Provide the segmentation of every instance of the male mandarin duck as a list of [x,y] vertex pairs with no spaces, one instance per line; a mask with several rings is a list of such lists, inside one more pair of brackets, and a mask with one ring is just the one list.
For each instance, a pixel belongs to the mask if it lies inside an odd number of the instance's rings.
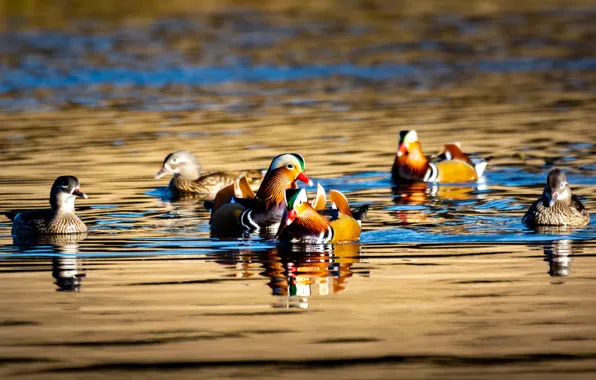
[[554,169],[548,174],[545,186],[542,194],[540,198],[534,202],[525,214],[522,221],[530,227],[545,226],[584,226],[588,224],[590,219],[589,214],[577,196],[573,194],[570,188],[565,175],[560,169]]
[[308,202],[306,189],[286,189],[287,208],[285,212],[277,235],[280,242],[313,244],[340,243],[349,243],[359,241],[361,230],[361,222],[366,216],[369,206],[363,206],[353,213],[345,197],[340,191],[330,190],[330,198],[334,208],[328,216],[320,213],[325,204],[324,196],[321,202],[320,194],[323,189],[319,187],[317,196],[312,204]]
[[392,169],[392,179],[395,183],[426,182],[456,183],[461,182],[476,181],[483,173],[487,165],[487,161],[477,158],[471,158],[466,154],[462,152],[458,143],[446,144],[444,150],[439,156],[430,158],[424,155],[415,130],[409,131],[401,131],[399,134],[399,144],[395,160]]
[[305,173],[305,159],[299,154],[291,153],[277,156],[272,161],[256,194],[253,193],[244,177],[239,180],[239,186],[243,194],[243,198],[237,198],[234,194],[234,184],[228,185],[217,193],[213,202],[205,202],[205,207],[211,210],[210,224],[212,229],[219,232],[243,230],[257,230],[261,228],[274,228],[279,224],[285,209],[285,197],[284,193],[286,189],[297,188],[296,180],[299,180],[312,186],[312,182]]
[[208,194],[215,193],[222,188],[232,183],[241,176],[245,176],[250,184],[257,184],[263,178],[263,174],[262,170],[241,171],[201,173],[201,167],[197,158],[190,151],[182,150],[170,154],[166,157],[159,172],[155,175],[155,179],[159,179],[169,173],[173,175],[173,177],[169,184],[169,188],[174,192],[183,193]]
[[86,226],[75,214],[75,197],[81,197],[87,199],[87,195],[80,190],[80,182],[75,176],[61,176],[56,179],[53,184],[50,193],[50,202],[51,208],[47,209],[31,210],[19,212],[15,210],[4,214],[13,221],[12,230],[13,236],[26,235],[40,235],[73,234],[84,233],[88,230]]

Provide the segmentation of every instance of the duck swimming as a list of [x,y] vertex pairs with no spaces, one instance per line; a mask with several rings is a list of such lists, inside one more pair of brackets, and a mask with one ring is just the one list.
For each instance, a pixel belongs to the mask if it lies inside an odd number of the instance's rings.
[[474,181],[481,177],[487,165],[487,161],[479,158],[471,158],[466,154],[462,152],[459,143],[446,144],[442,153],[435,157],[428,157],[423,154],[416,130],[408,130],[399,132],[399,139],[398,148],[392,169],[392,179],[394,183],[429,182],[450,183],[454,183]]
[[557,168],[549,172],[543,192],[540,198],[533,203],[523,217],[522,221],[530,227],[543,226],[584,226],[588,224],[590,219],[589,214],[577,195],[573,195],[564,172]]
[[5,213],[6,216],[13,221],[12,228],[12,236],[29,235],[79,234],[87,232],[87,227],[75,214],[75,199],[79,197],[87,199],[87,195],[80,190],[80,182],[75,176],[61,176],[56,179],[53,184],[50,193],[50,209],[29,210],[20,212],[16,211]]
[[185,150],[181,150],[170,154],[165,158],[160,171],[155,175],[154,179],[159,179],[168,174],[174,175],[169,184],[169,189],[177,193],[198,194],[211,194],[232,183],[241,176],[245,176],[251,185],[257,185],[263,177],[263,171],[260,170],[216,172],[202,173],[200,164],[197,158],[190,152]]
[[325,205],[324,197],[320,196],[322,189],[321,186],[313,203],[309,203],[305,189],[286,189],[287,208],[282,219],[278,233],[278,241],[283,242],[313,244],[340,243],[350,243],[359,241],[361,230],[361,221],[367,217],[368,205],[363,206],[357,210],[351,210],[345,197],[342,193],[336,190],[330,190],[330,199],[334,209],[322,211]]
[[240,186],[243,190],[244,198],[239,198],[234,196],[234,184],[229,185],[218,192],[213,202],[205,202],[205,206],[211,211],[210,225],[212,230],[216,230],[220,233],[225,231],[242,230],[258,230],[262,228],[276,227],[280,222],[285,209],[285,190],[298,187],[296,181],[299,180],[312,186],[312,182],[305,173],[305,159],[298,153],[289,153],[276,156],[272,161],[256,194],[251,191],[247,186]]

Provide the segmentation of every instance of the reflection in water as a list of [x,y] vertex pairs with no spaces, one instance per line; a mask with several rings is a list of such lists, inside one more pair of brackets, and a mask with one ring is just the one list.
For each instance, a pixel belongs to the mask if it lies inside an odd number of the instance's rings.
[[52,258],[52,276],[56,279],[55,283],[58,287],[57,291],[74,292],[79,292],[81,289],[83,278],[86,278],[86,273],[81,273],[82,269],[81,260],[75,256],[61,256]]
[[477,191],[486,189],[486,184],[482,183],[478,183],[473,186],[465,186],[441,185],[434,183],[413,183],[409,184],[402,184],[391,187],[394,197],[394,202],[398,204],[421,205],[427,205],[433,201],[442,200],[458,200],[481,199],[483,194],[477,194]]
[[61,255],[52,258],[52,276],[56,281],[55,283],[58,287],[57,291],[76,292],[81,291],[82,282],[87,273],[80,273],[82,269],[81,261],[76,255],[79,251],[79,247],[78,243],[87,237],[87,233],[82,234],[48,235],[23,237],[13,236],[13,244],[19,246],[21,251],[28,251],[40,245],[51,245],[55,253]]
[[285,308],[308,308],[309,297],[313,295],[326,296],[341,292],[347,288],[347,281],[352,275],[351,266],[355,263],[360,261],[360,244],[348,244],[344,245],[334,245],[285,246],[268,252],[270,259],[264,262],[267,276],[271,279],[269,285],[272,290],[273,295],[284,297],[273,306]]
[[[420,208],[425,208],[434,206],[439,207],[447,205],[450,201],[464,201],[474,199],[483,199],[486,195],[478,191],[486,190],[486,184],[479,182],[474,186],[466,185],[459,186],[447,185],[441,185],[434,183],[420,183],[412,183],[400,184],[392,187],[393,198],[393,202],[398,205],[403,205],[407,207],[395,210],[395,217],[401,224],[418,223],[428,223],[431,216],[425,212],[420,212]],[[407,209],[412,206],[413,208]]]
[[246,250],[228,250],[216,253],[216,262],[223,265],[234,273],[230,276],[241,278],[254,277],[259,269],[264,268],[265,272],[259,273],[271,279],[268,284],[272,291],[272,295],[283,297],[280,302],[275,303],[273,307],[292,308],[308,308],[309,297],[314,295],[327,296],[346,290],[348,280],[352,275],[351,265],[360,261],[361,244],[346,244],[344,245],[296,245],[280,246],[268,249],[263,252]]
[[[549,269],[548,274],[553,277],[567,277],[570,273],[570,265],[572,258],[568,255],[575,254],[583,254],[585,242],[580,240],[562,239],[550,241],[544,244],[543,249],[546,256],[544,260],[549,263]],[[546,235],[554,235],[569,236],[582,227],[552,226],[538,226],[534,228],[535,233]]]
[[567,277],[570,273],[570,264],[573,259],[569,256],[572,254],[581,254],[584,250],[584,243],[581,241],[576,241],[567,239],[549,242],[544,245],[544,253],[546,256],[544,260],[549,263],[549,269],[548,274],[553,277]]

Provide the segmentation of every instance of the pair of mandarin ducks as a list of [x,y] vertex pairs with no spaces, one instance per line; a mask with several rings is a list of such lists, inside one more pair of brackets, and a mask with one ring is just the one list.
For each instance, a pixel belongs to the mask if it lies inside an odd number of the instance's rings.
[[[352,211],[343,193],[336,190],[330,190],[331,209],[326,209],[325,190],[318,184],[316,196],[312,202],[308,201],[306,190],[298,188],[297,181],[312,185],[305,171],[305,159],[297,153],[282,154],[274,158],[264,175],[262,171],[220,172],[202,174],[199,162],[193,154],[187,151],[178,151],[167,156],[155,178],[159,179],[168,173],[173,175],[168,188],[176,194],[203,194],[216,193],[214,200],[205,202],[205,206],[211,211],[210,224],[213,231],[220,235],[233,234],[246,230],[277,229],[276,239],[283,242],[304,243],[345,243],[358,241],[361,233],[361,223],[366,217],[368,205]],[[400,132],[397,152],[391,172],[393,183],[404,184],[415,182],[458,183],[479,180],[487,165],[487,161],[464,154],[458,143],[447,144],[439,155],[428,157],[424,155],[415,130]],[[12,235],[43,235],[85,233],[88,227],[75,215],[74,200],[78,197],[88,198],[81,190],[78,178],[71,176],[63,176],[56,179],[50,191],[50,209],[5,213],[13,222]],[[586,226],[589,222],[589,214],[577,196],[572,193],[564,173],[557,168],[549,172],[542,196],[533,203],[522,219],[529,227],[547,226]],[[261,181],[256,193],[251,189]],[[242,196],[236,196],[237,189]]]

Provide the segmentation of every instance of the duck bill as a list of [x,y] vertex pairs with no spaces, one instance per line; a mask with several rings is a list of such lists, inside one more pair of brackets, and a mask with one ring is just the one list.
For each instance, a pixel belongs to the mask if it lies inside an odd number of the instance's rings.
[[297,215],[296,211],[294,210],[289,210],[286,217],[285,225],[287,226],[293,223]]
[[304,172],[302,172],[298,174],[297,179],[303,182],[304,183],[308,184],[309,186],[313,186],[313,183]]
[[399,157],[407,153],[407,148],[405,144],[404,143],[400,143],[398,147],[397,156]]
[[79,189],[80,188],[75,188],[72,193],[73,195],[86,199],[88,198],[87,194],[86,194]]
[[168,174],[168,170],[164,168],[162,168],[159,172],[155,174],[154,179],[159,179],[163,177],[164,175]]
[[550,198],[549,203],[549,207],[553,207],[556,202],[557,201],[559,197],[559,193],[557,192],[553,192]]

